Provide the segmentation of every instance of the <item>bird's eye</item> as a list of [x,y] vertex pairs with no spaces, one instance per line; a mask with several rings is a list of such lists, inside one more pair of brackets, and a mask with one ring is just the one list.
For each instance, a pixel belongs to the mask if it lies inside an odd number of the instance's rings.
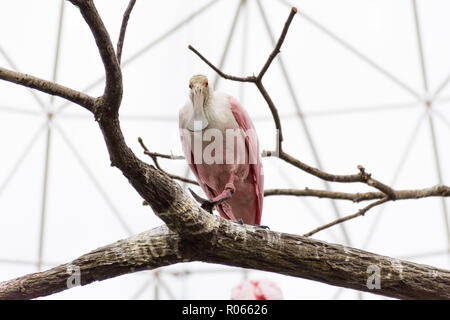
[[191,90],[192,88],[192,84],[190,82],[189,87]]
[[206,81],[204,85],[206,86],[204,87],[208,87],[208,82]]

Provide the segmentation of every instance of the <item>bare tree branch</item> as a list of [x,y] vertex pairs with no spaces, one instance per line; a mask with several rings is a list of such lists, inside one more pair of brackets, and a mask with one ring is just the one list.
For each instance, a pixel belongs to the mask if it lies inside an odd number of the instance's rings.
[[[49,294],[67,289],[68,266],[80,267],[81,285],[136,271],[155,268],[184,261],[201,261],[281,273],[335,285],[398,298],[418,298],[422,299],[445,298],[450,299],[450,271],[381,256],[356,249],[327,243],[295,235],[271,231],[247,225],[241,225],[204,211],[184,190],[163,171],[140,160],[126,144],[120,125],[118,114],[123,92],[122,76],[119,61],[108,33],[96,9],[92,0],[69,0],[79,8],[95,39],[106,73],[105,93],[99,98],[95,99],[72,90],[36,78],[17,80],[16,75],[0,70],[0,78],[45,92],[58,95],[83,106],[93,112],[103,134],[112,165],[118,168],[137,192],[149,203],[156,215],[164,221],[167,226],[149,231],[98,249],[71,262],[52,269],[0,283],[0,298],[32,298]],[[294,158],[293,165],[307,168],[317,176],[340,182],[362,182],[379,189],[385,196],[358,212],[359,216],[381,202],[393,199],[397,194],[372,178],[361,167],[358,175],[335,176],[310,167]],[[276,108],[262,84],[261,79],[253,76],[248,78],[230,77],[231,80],[255,83],[272,109],[273,114],[277,114]],[[382,287],[376,290],[369,289],[367,285],[369,267],[379,267]],[[281,36],[284,38],[296,9],[292,10]],[[289,163],[290,157],[282,151],[280,142],[280,157]],[[262,70],[264,74],[280,47]]]
[[320,231],[324,230],[333,226],[363,215],[372,208],[389,201],[389,197],[385,197],[381,199],[374,202],[359,210],[356,213],[339,218],[331,222],[321,226],[309,232],[304,234],[303,236],[308,237]]
[[122,51],[123,47],[126,30],[129,18],[134,6],[136,2],[136,0],[130,0],[125,12],[124,13],[121,27],[118,40],[116,53],[118,62],[120,65],[121,61]]
[[7,81],[30,88],[35,89],[48,94],[58,96],[80,105],[87,109],[91,111],[95,103],[96,99],[78,91],[72,89],[47,80],[42,79],[26,74],[10,70],[0,67],[0,79]]
[[151,157],[156,167],[162,172],[169,176],[170,178],[198,186],[199,184],[198,182],[187,178],[172,174],[167,172],[161,168],[159,164],[158,157],[174,160],[179,159],[184,159],[184,157],[180,156],[174,156],[162,154],[158,153],[150,152],[144,143],[141,137],[137,138],[141,146],[144,150],[144,154],[145,154]]
[[331,174],[310,166],[291,156],[285,152],[280,148],[280,151],[278,157],[283,160],[296,167],[321,179],[331,182],[348,183],[353,183],[357,182],[364,183],[381,191],[391,197],[395,196],[394,190],[386,185],[371,177],[371,174],[365,172],[365,169],[360,165],[358,165],[358,170],[361,171],[357,174],[345,175],[341,175]]
[[[399,193],[389,186],[372,177],[371,174],[366,172],[364,167],[360,165],[357,166],[359,173],[347,175],[341,175],[331,174],[317,168],[312,167],[285,152],[282,147],[283,138],[281,122],[278,114],[278,110],[264,86],[262,82],[262,78],[270,65],[280,51],[281,47],[293,18],[297,10],[293,7],[275,47],[257,77],[251,76],[244,78],[225,74],[218,68],[191,46],[188,47],[214,70],[221,76],[228,80],[254,83],[265,100],[272,114],[277,132],[277,143],[275,152],[267,151],[263,154],[266,156],[275,156],[298,168],[323,180],[331,182],[350,183],[360,182],[379,190],[379,193],[352,194],[318,190],[297,190],[293,193],[292,190],[282,192],[278,191],[270,191],[264,195],[285,194],[290,194],[323,197],[334,199],[345,199],[352,200],[356,202],[365,200],[376,199],[381,199],[360,210],[355,214],[340,218],[316,229],[305,235],[311,235],[319,231],[360,216],[375,206],[379,205],[388,201],[398,199],[398,195],[416,198],[424,197],[423,190],[416,190],[412,193],[404,192]],[[446,192],[447,186],[440,186],[438,193],[435,189],[432,195],[426,193],[431,190],[425,191],[426,196],[443,196]]]
[[260,72],[257,77],[257,82],[260,82],[266,72],[270,66],[272,62],[278,54],[284,41],[291,23],[294,17],[297,12],[297,8],[293,7],[285,23],[284,27],[275,47]]
[[[395,298],[410,299],[450,299],[450,271],[387,257],[340,245],[332,244],[295,235],[271,231],[247,225],[241,225],[214,215],[200,212],[208,220],[204,225],[209,227],[188,238],[183,238],[163,227],[139,234],[93,251],[69,263],[61,265],[47,271],[32,274],[0,283],[0,299],[28,299],[50,294],[67,289],[67,283],[71,275],[68,271],[68,267],[75,266],[80,268],[81,285],[137,271],[152,269],[184,261],[201,261],[280,273]],[[370,277],[375,268],[379,271],[380,289],[369,289]],[[193,214],[198,215],[198,211],[194,210]]]
[[247,77],[240,77],[229,75],[224,73],[216,67],[203,56],[194,48],[190,45],[189,44],[188,49],[194,52],[201,59],[207,64],[222,77],[229,80],[241,82],[253,82],[257,79],[253,76]]
[[[349,193],[343,192],[338,192],[305,188],[306,189],[266,189],[263,196],[285,195],[286,196],[305,196],[343,200],[349,200],[355,203],[365,201],[385,198],[386,194],[382,192]],[[450,197],[450,187],[443,185],[437,185],[429,188],[409,190],[395,190],[395,200],[419,199],[429,197]]]
[[222,77],[229,80],[241,82],[249,82],[254,83],[265,100],[272,114],[277,132],[278,137],[277,142],[277,150],[274,152],[265,152],[265,156],[276,156],[292,165],[321,179],[332,182],[339,182],[343,183],[358,182],[364,183],[379,190],[387,195],[392,199],[395,199],[395,193],[393,189],[377,180],[371,177],[371,174],[365,172],[364,166],[358,166],[359,173],[351,175],[338,175],[330,174],[319,169],[310,166],[291,156],[285,152],[282,147],[283,138],[281,122],[278,112],[278,110],[263,84],[262,79],[265,73],[272,62],[280,51],[281,47],[293,18],[297,12],[297,8],[292,8],[281,34],[274,49],[268,58],[257,77],[253,76],[245,77],[237,77],[230,75],[224,73],[196,50],[191,46],[188,48],[192,51]]
[[[68,263],[58,266],[46,271],[31,274],[8,281],[0,283],[0,299],[30,299],[48,295],[68,289],[77,283],[70,278],[77,271],[79,275],[80,284],[84,285],[94,282],[141,270],[149,270],[179,262],[184,261],[188,258],[181,258],[182,245],[178,236],[163,226],[133,236],[127,239],[121,240],[107,246],[99,248]],[[188,257],[189,253],[183,252],[183,256]]]
[[154,152],[149,151],[149,150],[144,143],[142,138],[140,137],[139,136],[138,141],[143,149],[144,149],[144,154],[145,154],[151,157],[162,158],[173,160],[185,160],[185,156],[170,155]]
[[274,49],[270,55],[259,73],[257,77],[253,76],[243,77],[239,77],[228,75],[224,73],[196,50],[196,49],[189,45],[189,49],[195,53],[198,56],[215,71],[222,77],[229,80],[241,82],[251,82],[255,84],[266,101],[272,114],[275,124],[277,130],[278,138],[277,147],[281,149],[281,143],[283,139],[281,124],[281,121],[276,107],[263,85],[262,83],[262,79],[272,62],[280,51],[282,45],[286,36],[290,25],[294,17],[297,12],[297,8],[293,7],[290,12],[281,34]]

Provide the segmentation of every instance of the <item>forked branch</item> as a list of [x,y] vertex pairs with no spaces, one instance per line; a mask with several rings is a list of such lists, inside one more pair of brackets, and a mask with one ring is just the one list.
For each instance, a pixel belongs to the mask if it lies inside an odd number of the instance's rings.
[[311,166],[288,154],[283,148],[283,138],[281,121],[278,113],[278,109],[265,88],[262,82],[262,78],[280,51],[290,25],[297,10],[296,8],[292,8],[284,27],[275,47],[257,76],[239,77],[227,74],[218,68],[194,48],[189,45],[189,49],[195,53],[202,60],[222,77],[226,79],[234,81],[254,83],[265,100],[272,114],[277,134],[277,143],[275,151],[266,151],[264,156],[275,156],[295,167],[328,182],[351,183],[363,183],[380,191],[375,193],[359,193],[353,194],[320,190],[267,190],[264,195],[279,195],[314,196],[323,198],[351,200],[355,202],[376,199],[381,199],[360,210],[356,213],[336,220],[318,228],[306,234],[307,236],[335,225],[362,215],[373,207],[389,201],[400,199],[416,199],[422,197],[418,195],[433,196],[449,196],[447,190],[448,186],[439,186],[433,189],[431,194],[427,192],[423,193],[423,190],[397,191],[388,185],[372,177],[371,173],[367,173],[364,167],[360,165],[357,166],[358,173],[354,174],[342,175],[332,174]]

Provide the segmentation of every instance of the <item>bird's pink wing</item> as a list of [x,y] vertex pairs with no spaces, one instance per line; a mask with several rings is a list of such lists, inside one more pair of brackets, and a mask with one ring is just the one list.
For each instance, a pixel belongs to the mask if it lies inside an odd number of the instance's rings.
[[[211,199],[216,196],[215,195],[212,190],[208,187],[204,178],[199,173],[197,169],[197,167],[194,161],[194,156],[192,153],[192,151],[188,142],[186,142],[184,136],[182,132],[180,132],[180,136],[184,155],[185,155],[187,161],[190,168],[196,177],[198,182],[200,186],[208,197],[210,199]],[[182,130],[180,127],[180,131]]]
[[[187,161],[190,168],[196,177],[199,184],[202,189],[210,200],[217,196],[217,192],[211,188],[207,185],[206,180],[198,170],[194,160],[194,156],[190,147],[189,143],[186,141],[181,128],[180,129],[180,135],[183,151],[185,155]],[[230,219],[230,216],[224,212],[221,205],[216,207],[216,208],[221,216],[227,219]]]
[[231,110],[238,125],[246,134],[246,145],[249,152],[249,157],[253,160],[250,166],[250,170],[253,177],[255,188],[255,192],[257,200],[257,211],[255,214],[255,224],[260,225],[262,211],[264,191],[263,189],[264,181],[262,167],[262,163],[259,151],[259,145],[254,126],[249,116],[245,110],[231,95],[228,99],[230,104]]

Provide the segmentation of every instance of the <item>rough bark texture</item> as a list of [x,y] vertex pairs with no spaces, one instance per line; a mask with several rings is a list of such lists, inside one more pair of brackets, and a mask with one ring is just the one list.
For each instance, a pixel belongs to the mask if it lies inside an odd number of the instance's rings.
[[[183,261],[180,251],[180,239],[177,235],[170,232],[167,227],[163,226],[149,231],[138,234],[131,237],[97,249],[70,262],[45,271],[31,274],[6,282],[0,283],[0,299],[30,299],[48,295],[68,289],[68,281],[73,273],[74,268],[78,266],[80,273],[80,284],[83,285],[125,274],[143,270],[148,270]],[[183,256],[190,256],[185,252]]]
[[[51,294],[67,289],[67,281],[72,274],[67,270],[71,266],[76,266],[80,268],[81,285],[133,272],[152,269],[180,262],[200,261],[274,272],[368,292],[395,298],[408,299],[450,299],[450,271],[391,258],[336,244],[332,244],[291,234],[280,233],[246,225],[240,225],[216,216],[212,216],[194,209],[185,213],[186,221],[199,215],[203,215],[204,221],[203,227],[187,238],[181,237],[164,226],[131,237],[93,251],[70,262],[46,271],[32,274],[5,282],[0,284],[0,299],[28,299]],[[367,282],[372,273],[367,271],[374,267],[380,270],[380,289],[369,289]]]

